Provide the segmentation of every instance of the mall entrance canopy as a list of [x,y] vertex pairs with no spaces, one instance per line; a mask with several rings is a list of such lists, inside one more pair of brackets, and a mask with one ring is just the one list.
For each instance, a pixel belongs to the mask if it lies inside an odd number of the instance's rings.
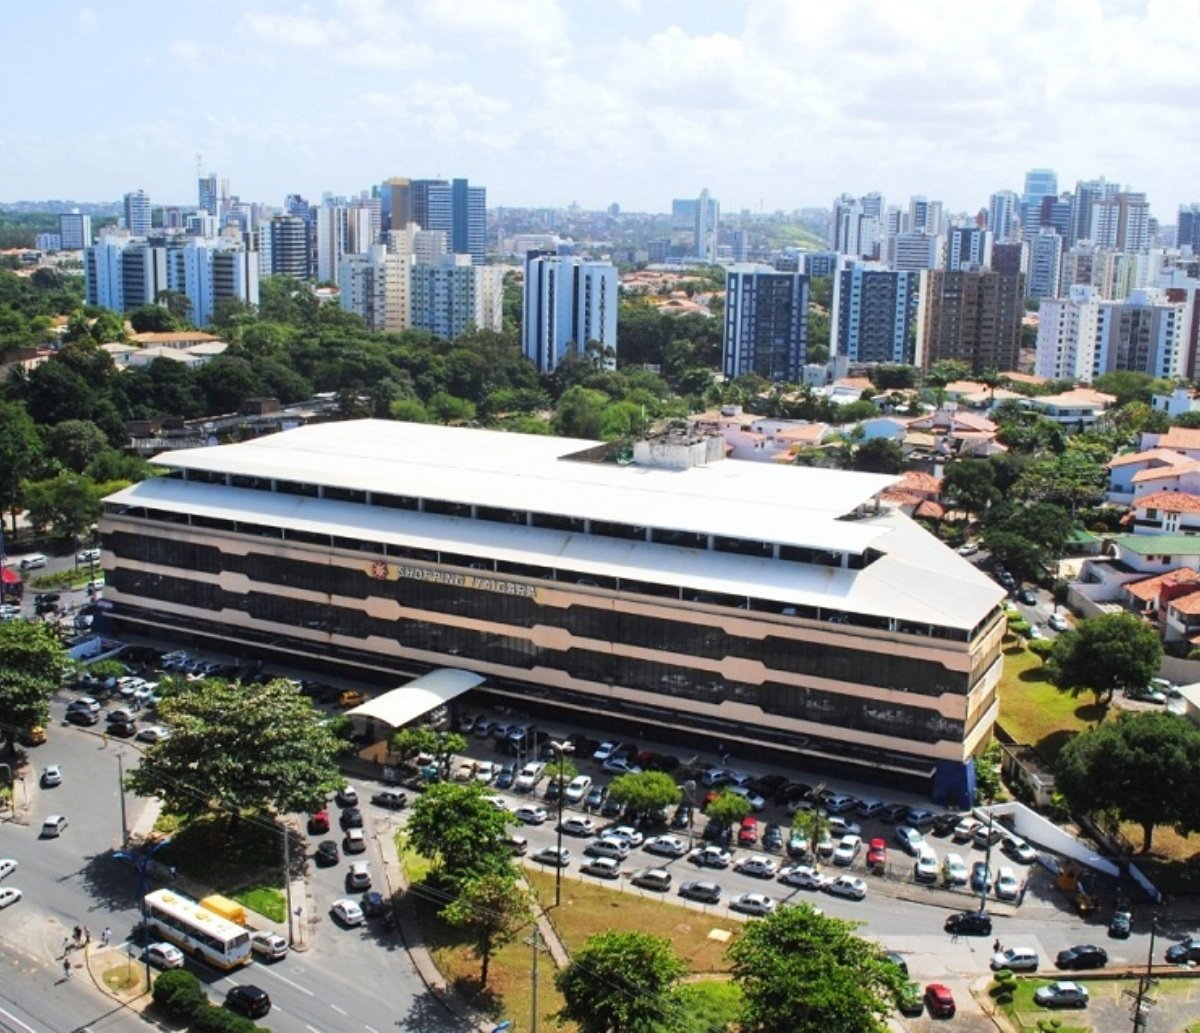
[[357,718],[366,723],[377,723],[393,730],[399,729],[445,705],[452,700],[483,683],[486,678],[476,673],[454,668],[439,668],[419,677],[401,687],[392,690],[346,712],[349,718]]

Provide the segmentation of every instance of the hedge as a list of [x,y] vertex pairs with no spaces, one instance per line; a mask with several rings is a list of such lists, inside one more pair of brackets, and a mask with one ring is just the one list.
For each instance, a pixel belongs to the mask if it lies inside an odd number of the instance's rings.
[[193,1033],[255,1033],[259,1028],[251,1020],[211,1004],[198,979],[191,973],[183,969],[173,969],[162,973],[155,979],[153,987],[153,1000],[173,1018],[186,1022]]

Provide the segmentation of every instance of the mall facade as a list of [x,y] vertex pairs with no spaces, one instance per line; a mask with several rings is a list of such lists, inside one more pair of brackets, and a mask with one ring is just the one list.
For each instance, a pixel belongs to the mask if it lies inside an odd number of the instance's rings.
[[1004,626],[1002,589],[881,497],[897,477],[725,460],[723,440],[678,429],[619,452],[599,442],[364,419],[312,425],[240,443],[168,452],[152,460],[164,473],[107,497],[101,527],[107,605],[119,632],[199,645],[217,652],[385,681],[436,667],[456,666],[486,676],[488,697],[517,709],[709,750],[787,759],[797,767],[924,789],[937,800],[960,805],[974,787],[973,759],[988,741],[996,714]]

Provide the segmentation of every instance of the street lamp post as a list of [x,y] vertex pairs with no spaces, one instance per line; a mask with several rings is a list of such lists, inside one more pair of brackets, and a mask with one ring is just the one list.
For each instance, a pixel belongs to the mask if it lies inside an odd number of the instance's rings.
[[696,783],[694,779],[689,779],[684,782],[682,787],[687,796],[689,808],[688,833],[688,848],[689,854],[694,847],[694,818]]
[[[147,871],[150,863],[156,853],[167,846],[172,841],[168,838],[164,838],[156,843],[152,848],[143,853],[124,850],[113,852],[116,859],[129,861],[135,865],[138,871],[137,895],[139,899],[139,908],[141,916],[143,939],[147,936],[147,914],[145,901],[147,880]],[[152,973],[148,949],[145,954],[146,980],[147,991],[151,986]],[[148,948],[149,943],[143,945]]]
[[557,753],[558,761],[557,834],[557,847],[555,873],[555,908],[561,904],[562,857],[563,813],[565,796],[564,777],[566,753],[574,751],[573,743],[553,741],[549,745]]

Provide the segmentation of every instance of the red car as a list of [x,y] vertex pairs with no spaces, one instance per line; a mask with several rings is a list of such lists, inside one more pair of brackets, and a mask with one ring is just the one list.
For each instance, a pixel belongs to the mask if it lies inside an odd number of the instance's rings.
[[738,842],[742,845],[755,845],[758,840],[758,823],[756,819],[752,817],[747,817],[742,820],[738,835]]
[[884,867],[887,865],[888,855],[886,844],[882,838],[875,838],[870,841],[866,862],[869,868]]
[[316,834],[328,832],[330,829],[330,820],[328,812],[321,810],[310,815],[308,823],[310,833]]
[[943,984],[930,984],[926,986],[924,997],[926,1006],[931,1016],[942,1018],[951,1018],[957,1013],[951,989]]

